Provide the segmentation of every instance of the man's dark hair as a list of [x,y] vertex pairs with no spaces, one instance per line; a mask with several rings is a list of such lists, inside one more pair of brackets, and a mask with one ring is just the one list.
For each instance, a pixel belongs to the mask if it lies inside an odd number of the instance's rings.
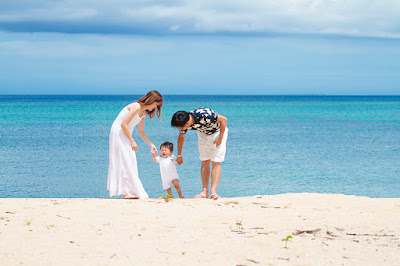
[[171,126],[174,127],[183,127],[189,120],[189,113],[185,111],[177,111],[173,116],[171,120]]
[[162,144],[161,143],[160,150],[163,146],[164,147],[170,150],[172,154],[173,150],[173,143],[167,141],[165,142]]

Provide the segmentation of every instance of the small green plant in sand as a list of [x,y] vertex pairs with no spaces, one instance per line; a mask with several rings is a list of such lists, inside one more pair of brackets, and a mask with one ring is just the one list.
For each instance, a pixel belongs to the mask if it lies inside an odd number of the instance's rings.
[[48,227],[54,228],[55,226],[56,225],[51,225]]
[[26,223],[27,226],[30,226],[31,225],[31,221],[27,220]]
[[167,193],[167,194],[164,195],[164,194],[161,195],[163,199],[167,202],[168,202],[173,198],[172,195],[171,195]]
[[0,220],[5,220],[5,217],[0,217]]
[[182,255],[185,255],[185,253],[186,252],[182,251]]
[[281,240],[284,241],[285,241],[285,248],[287,248],[287,244],[289,240],[289,239],[294,238],[290,235],[289,235],[285,238]]
[[243,224],[242,225],[242,220],[238,221],[240,220],[236,220],[236,224],[238,227],[240,231],[241,229],[241,228]]

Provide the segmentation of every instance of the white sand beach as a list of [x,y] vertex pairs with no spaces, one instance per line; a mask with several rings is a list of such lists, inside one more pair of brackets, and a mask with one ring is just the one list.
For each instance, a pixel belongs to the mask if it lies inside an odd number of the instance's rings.
[[[64,198],[44,199],[0,198],[0,261],[2,265],[158,265],[283,265],[287,264],[302,265],[400,265],[400,198],[384,199],[328,194],[284,194],[269,196],[258,196],[239,198],[223,198],[218,200],[202,199],[174,199],[168,203],[161,199],[134,200],[112,199],[68,199]],[[287,249],[282,239],[289,235],[294,237],[287,242]]]

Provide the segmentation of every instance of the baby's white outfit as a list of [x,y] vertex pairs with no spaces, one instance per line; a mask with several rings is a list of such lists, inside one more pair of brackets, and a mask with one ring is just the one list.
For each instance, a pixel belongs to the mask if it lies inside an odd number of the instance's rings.
[[173,155],[171,155],[167,157],[159,156],[157,156],[156,159],[160,166],[161,177],[163,186],[163,189],[166,190],[170,189],[172,186],[172,182],[176,180],[180,180],[176,169],[176,165],[175,163],[177,158]]

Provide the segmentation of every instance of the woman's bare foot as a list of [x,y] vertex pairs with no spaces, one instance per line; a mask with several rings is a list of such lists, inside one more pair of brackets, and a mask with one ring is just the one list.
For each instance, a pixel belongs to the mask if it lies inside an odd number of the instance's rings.
[[124,195],[124,199],[139,199],[137,196],[133,195]]

